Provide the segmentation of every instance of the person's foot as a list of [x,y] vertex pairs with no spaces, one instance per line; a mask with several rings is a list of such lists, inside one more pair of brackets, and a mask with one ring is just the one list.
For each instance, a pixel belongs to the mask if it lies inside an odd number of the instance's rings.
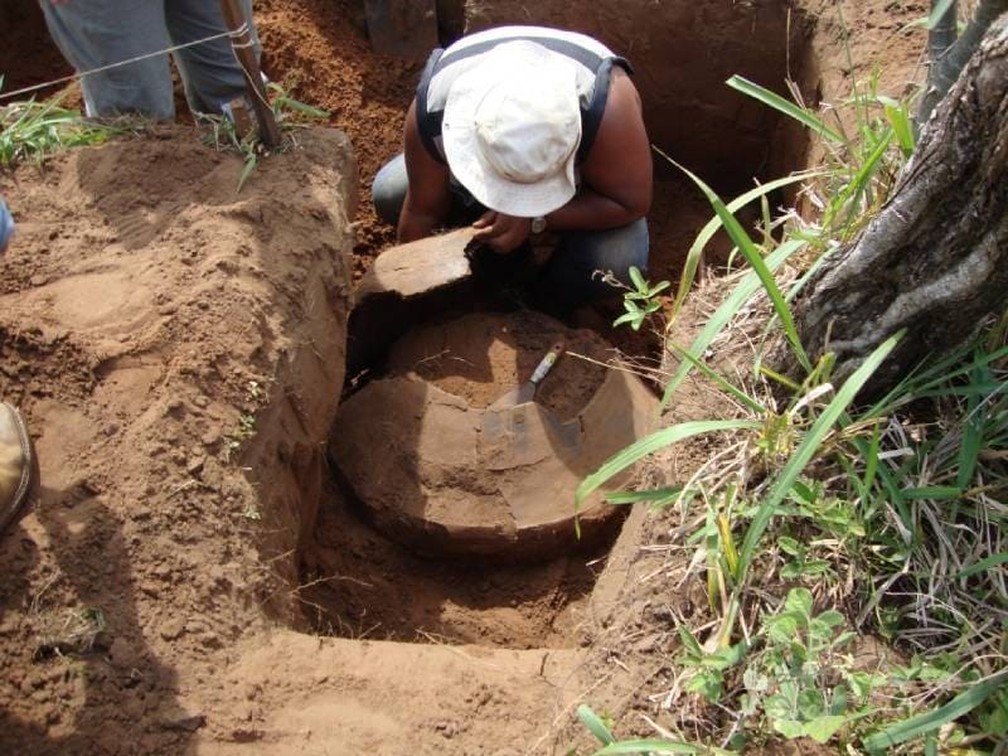
[[33,448],[23,418],[18,410],[5,402],[0,402],[0,534],[12,522],[30,494],[34,483],[36,467]]

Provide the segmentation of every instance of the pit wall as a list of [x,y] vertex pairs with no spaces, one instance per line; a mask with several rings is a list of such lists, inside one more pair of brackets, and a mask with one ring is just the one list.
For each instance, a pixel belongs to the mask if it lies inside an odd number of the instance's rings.
[[[801,131],[787,124],[771,109],[727,87],[724,82],[736,73],[785,95],[788,75],[797,82],[809,101],[814,101],[814,82],[803,75],[810,25],[803,14],[786,2],[763,0],[732,2],[725,0],[600,0],[591,3],[566,0],[543,0],[532,5],[524,0],[464,0],[464,30],[467,34],[501,24],[539,24],[569,29],[593,36],[629,59],[636,72],[634,79],[642,97],[649,134],[654,145],[714,185],[730,189],[751,185],[751,178],[782,175],[804,156],[805,139]],[[449,2],[438,5],[438,13],[451,19],[458,15]]]
[[302,227],[308,232],[304,249],[274,249],[275,255],[297,265],[297,277],[281,282],[276,293],[277,301],[300,303],[293,309],[288,305],[278,307],[277,314],[284,321],[280,331],[273,331],[270,345],[272,376],[264,383],[270,387],[255,417],[255,432],[248,441],[239,462],[256,494],[260,560],[270,573],[265,607],[290,625],[302,625],[302,613],[294,609],[292,588],[298,584],[300,554],[315,528],[322,488],[327,477],[325,451],[345,377],[346,322],[352,302],[350,257],[353,239],[350,222],[357,210],[357,169],[352,145],[342,132],[315,128],[302,138],[298,156],[280,156],[275,165],[265,160],[262,169],[302,173],[304,180],[324,202],[302,209],[302,216],[289,219],[291,228]]

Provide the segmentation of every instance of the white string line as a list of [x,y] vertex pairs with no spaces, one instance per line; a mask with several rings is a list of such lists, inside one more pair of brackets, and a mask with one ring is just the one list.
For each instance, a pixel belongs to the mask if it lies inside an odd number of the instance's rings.
[[[176,51],[226,37],[236,39],[249,32],[249,25],[246,21],[237,30],[220,33],[187,43],[174,46],[82,72],[69,75],[54,80],[8,92],[0,92],[0,100],[8,99],[17,96],[71,81],[91,75]],[[252,46],[251,42],[241,45],[232,43],[232,47],[243,47]]]

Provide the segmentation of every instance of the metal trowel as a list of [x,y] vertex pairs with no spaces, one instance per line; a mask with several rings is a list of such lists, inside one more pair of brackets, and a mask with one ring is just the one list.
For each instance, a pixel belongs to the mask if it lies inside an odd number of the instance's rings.
[[533,400],[539,384],[547,375],[565,348],[563,341],[556,341],[536,367],[529,379],[502,396],[487,408],[491,411],[500,411]]
[[581,445],[581,426],[579,418],[563,423],[549,410],[533,401],[538,387],[565,349],[564,342],[557,341],[538,364],[529,379],[497,400],[484,411],[481,425],[478,452],[482,462],[489,470],[505,470],[521,466],[538,464],[550,457],[576,455]]

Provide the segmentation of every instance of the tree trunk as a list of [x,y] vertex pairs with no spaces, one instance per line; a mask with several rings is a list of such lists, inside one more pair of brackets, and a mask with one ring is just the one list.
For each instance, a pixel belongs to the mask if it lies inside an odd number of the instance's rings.
[[835,253],[806,289],[796,306],[796,318],[803,343],[812,357],[830,351],[836,355],[835,379],[843,380],[884,340],[905,327],[907,333],[864,391],[870,395],[888,388],[926,358],[942,356],[968,340],[989,316],[1004,313],[1008,296],[1008,16],[1004,14],[991,26],[987,37],[926,126],[914,155],[905,167],[887,204],[852,245]]
[[917,118],[917,126],[925,124],[937,104],[947,93],[969,59],[973,56],[980,42],[995,19],[1008,10],[1008,0],[980,0],[972,18],[961,37],[956,40],[956,9],[957,3],[953,2],[938,24],[929,34],[929,56],[928,83],[920,102]]

